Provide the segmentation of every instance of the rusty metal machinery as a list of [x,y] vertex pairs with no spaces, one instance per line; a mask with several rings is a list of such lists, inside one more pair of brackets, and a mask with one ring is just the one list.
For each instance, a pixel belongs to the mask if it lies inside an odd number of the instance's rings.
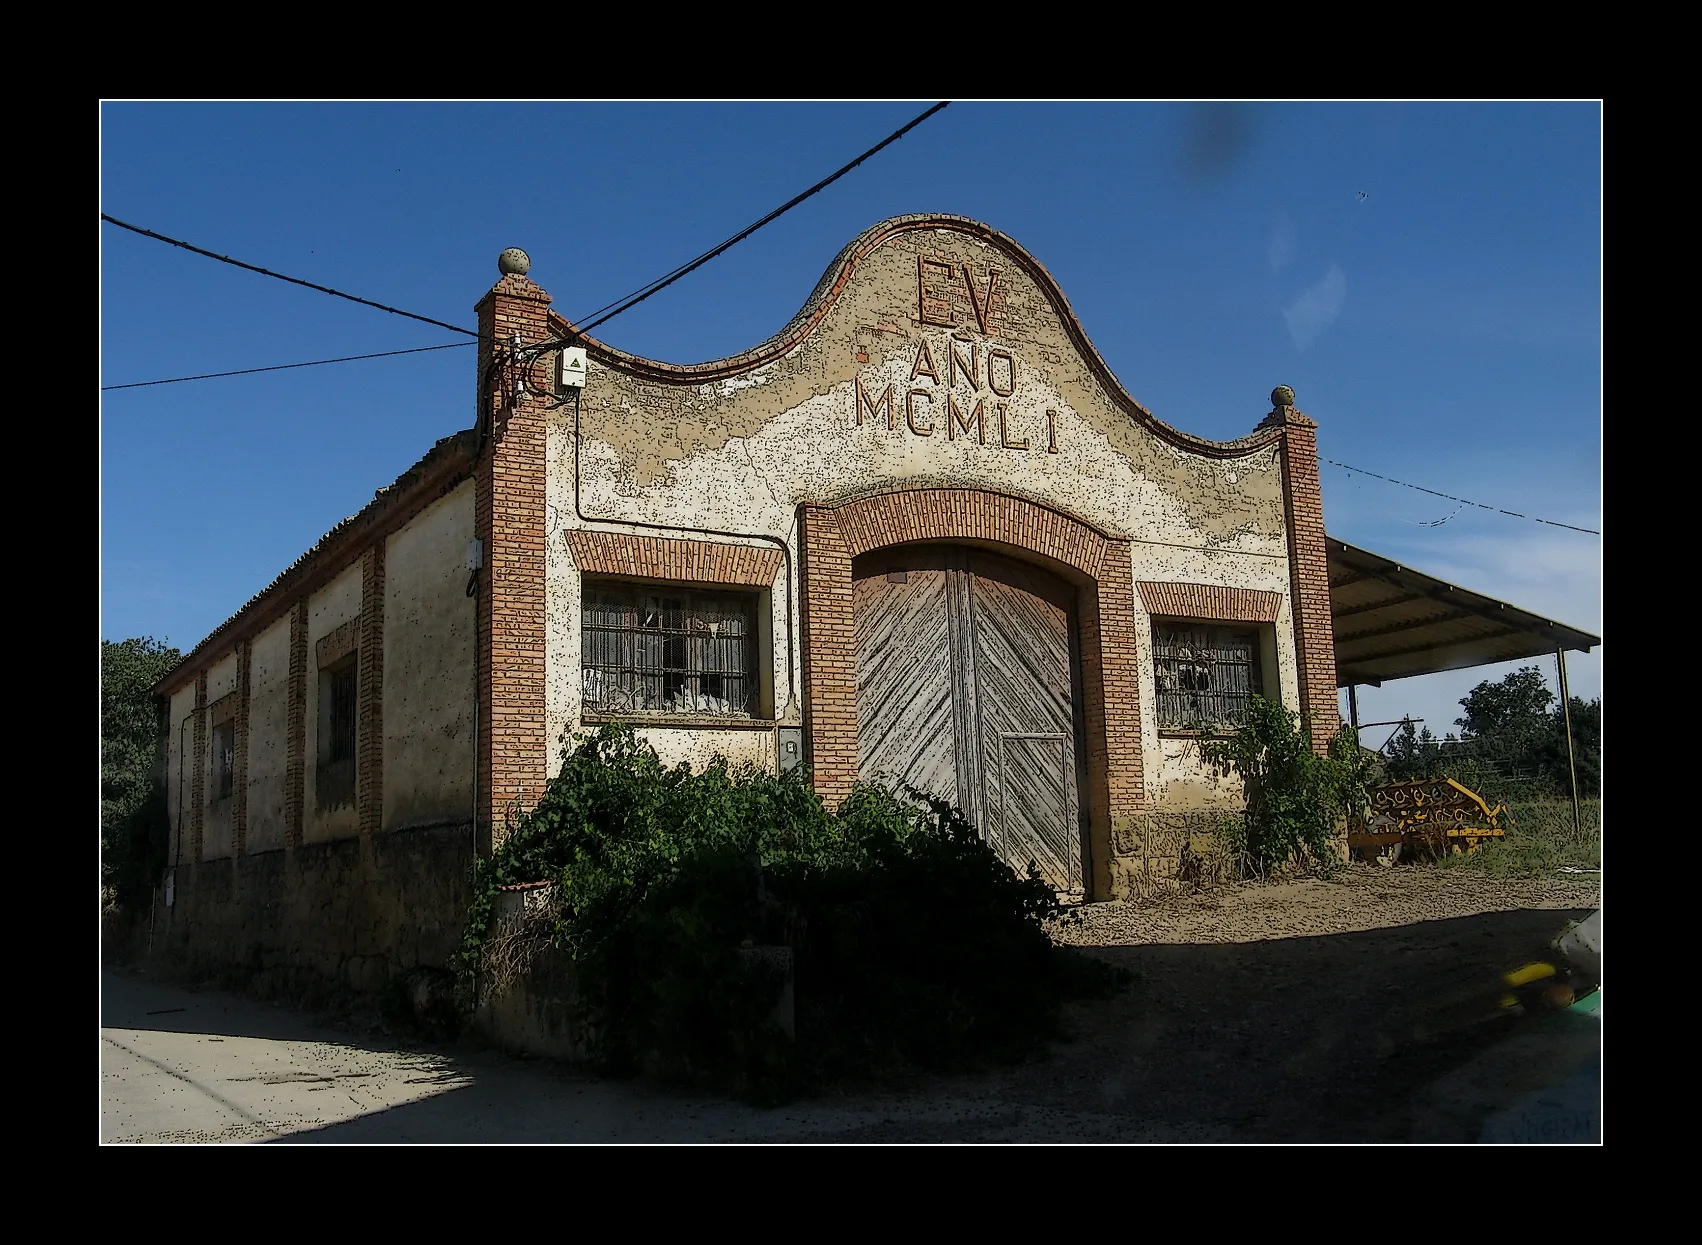
[[1504,804],[1491,805],[1480,795],[1452,779],[1443,777],[1387,784],[1370,790],[1368,806],[1361,817],[1349,829],[1348,846],[1357,857],[1391,863],[1402,857],[1474,851],[1485,840],[1504,837],[1511,818]]

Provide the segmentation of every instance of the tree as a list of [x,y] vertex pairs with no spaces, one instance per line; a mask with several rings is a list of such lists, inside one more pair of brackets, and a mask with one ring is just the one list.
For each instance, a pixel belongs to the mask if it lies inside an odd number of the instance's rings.
[[1441,744],[1427,726],[1417,731],[1411,718],[1404,720],[1384,746],[1383,751],[1385,768],[1389,778],[1395,781],[1408,781],[1436,777],[1441,761]]
[[181,659],[180,651],[163,641],[143,637],[101,642],[101,826],[103,886],[112,887],[121,903],[133,903],[144,895],[166,862],[167,824],[163,788],[155,773],[158,750],[158,710],[152,687]]
[[[1565,714],[1538,667],[1527,666],[1476,686],[1460,702],[1463,714],[1454,722],[1460,733],[1437,741],[1428,730],[1416,731],[1410,721],[1402,724],[1384,747],[1390,777],[1400,781],[1448,776],[1494,800],[1521,794],[1549,798],[1568,798],[1571,792]],[[1573,754],[1576,763],[1579,795],[1588,799],[1600,794],[1601,704],[1599,698],[1587,702],[1575,696],[1570,701]]]
[[1543,732],[1555,697],[1548,688],[1541,672],[1532,665],[1510,673],[1497,682],[1483,681],[1460,701],[1464,716],[1454,722],[1460,727],[1462,738],[1505,738]]

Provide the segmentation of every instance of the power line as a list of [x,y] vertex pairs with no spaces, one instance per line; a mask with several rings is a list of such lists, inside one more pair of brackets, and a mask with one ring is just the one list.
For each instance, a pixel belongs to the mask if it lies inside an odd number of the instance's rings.
[[477,332],[356,296],[334,289],[258,267],[128,223],[102,212],[101,220],[124,229],[242,269],[308,288],[353,302],[477,338]]
[[[709,251],[631,293],[588,314],[601,317],[577,331],[571,341],[634,306],[703,265],[828,186],[944,108],[951,102],[941,101],[837,171],[739,233]],[[102,220],[128,230],[249,271],[251,271],[477,338],[476,332],[252,265],[128,223],[103,213]],[[432,351],[470,343],[453,343],[449,345],[385,352],[101,387],[107,391],[202,380]],[[533,350],[560,343],[542,343]]]
[[102,387],[101,392],[227,377],[353,361],[363,360],[473,346],[477,342],[456,342],[442,345],[374,353],[215,373],[106,386]]
[[748,227],[701,255],[629,294],[589,313],[586,322],[569,337],[525,348],[531,352],[569,343],[635,306],[697,269],[829,186],[870,158],[948,106],[951,101],[941,101],[928,109],[844,166]]
[[1599,531],[1515,512],[1502,508],[1468,500],[1351,466],[1332,460],[1324,459],[1329,464],[1348,471],[1367,476],[1459,503],[1463,506],[1471,506],[1510,516],[1592,535],[1601,535]]

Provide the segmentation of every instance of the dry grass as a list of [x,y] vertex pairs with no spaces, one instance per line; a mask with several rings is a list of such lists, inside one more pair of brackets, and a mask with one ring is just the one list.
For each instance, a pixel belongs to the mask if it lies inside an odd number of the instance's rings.
[[1547,877],[1565,868],[1601,869],[1601,807],[1599,799],[1581,801],[1579,826],[1575,828],[1571,801],[1530,801],[1511,804],[1512,821],[1503,840],[1488,842],[1473,853],[1443,857],[1441,867],[1470,869],[1502,877]]

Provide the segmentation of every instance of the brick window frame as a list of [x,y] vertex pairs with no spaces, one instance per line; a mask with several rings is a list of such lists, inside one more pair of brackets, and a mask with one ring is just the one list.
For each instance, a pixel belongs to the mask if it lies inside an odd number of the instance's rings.
[[[1136,589],[1150,620],[1153,658],[1148,673],[1153,691],[1156,727],[1160,737],[1189,737],[1199,733],[1194,726],[1164,719],[1177,696],[1192,692],[1203,705],[1218,699],[1202,688],[1186,689],[1165,684],[1187,680],[1186,666],[1202,664],[1192,659],[1182,660],[1177,652],[1165,652],[1169,647],[1206,648],[1204,664],[1212,667],[1205,680],[1214,684],[1226,673],[1235,678],[1240,672],[1216,669],[1221,664],[1249,666],[1247,692],[1271,697],[1275,672],[1275,624],[1280,616],[1284,597],[1278,592],[1216,584],[1140,581]],[[1247,662],[1219,661],[1212,651],[1234,646],[1236,636],[1251,640]],[[1233,717],[1214,714],[1200,720],[1214,727],[1234,726]],[[1169,646],[1161,637],[1178,632],[1191,632],[1192,639],[1179,639]]]
[[[618,721],[675,728],[772,729],[776,722],[773,676],[775,648],[771,627],[772,594],[785,563],[776,547],[675,537],[655,537],[572,528],[565,534],[569,550],[581,578],[581,620],[587,593],[599,585],[625,585],[629,590],[743,597],[749,600],[751,626],[748,663],[751,681],[748,712],[735,715],[682,711],[611,710],[581,703],[580,722],[589,725]],[[580,678],[584,678],[586,643],[581,621]]]

